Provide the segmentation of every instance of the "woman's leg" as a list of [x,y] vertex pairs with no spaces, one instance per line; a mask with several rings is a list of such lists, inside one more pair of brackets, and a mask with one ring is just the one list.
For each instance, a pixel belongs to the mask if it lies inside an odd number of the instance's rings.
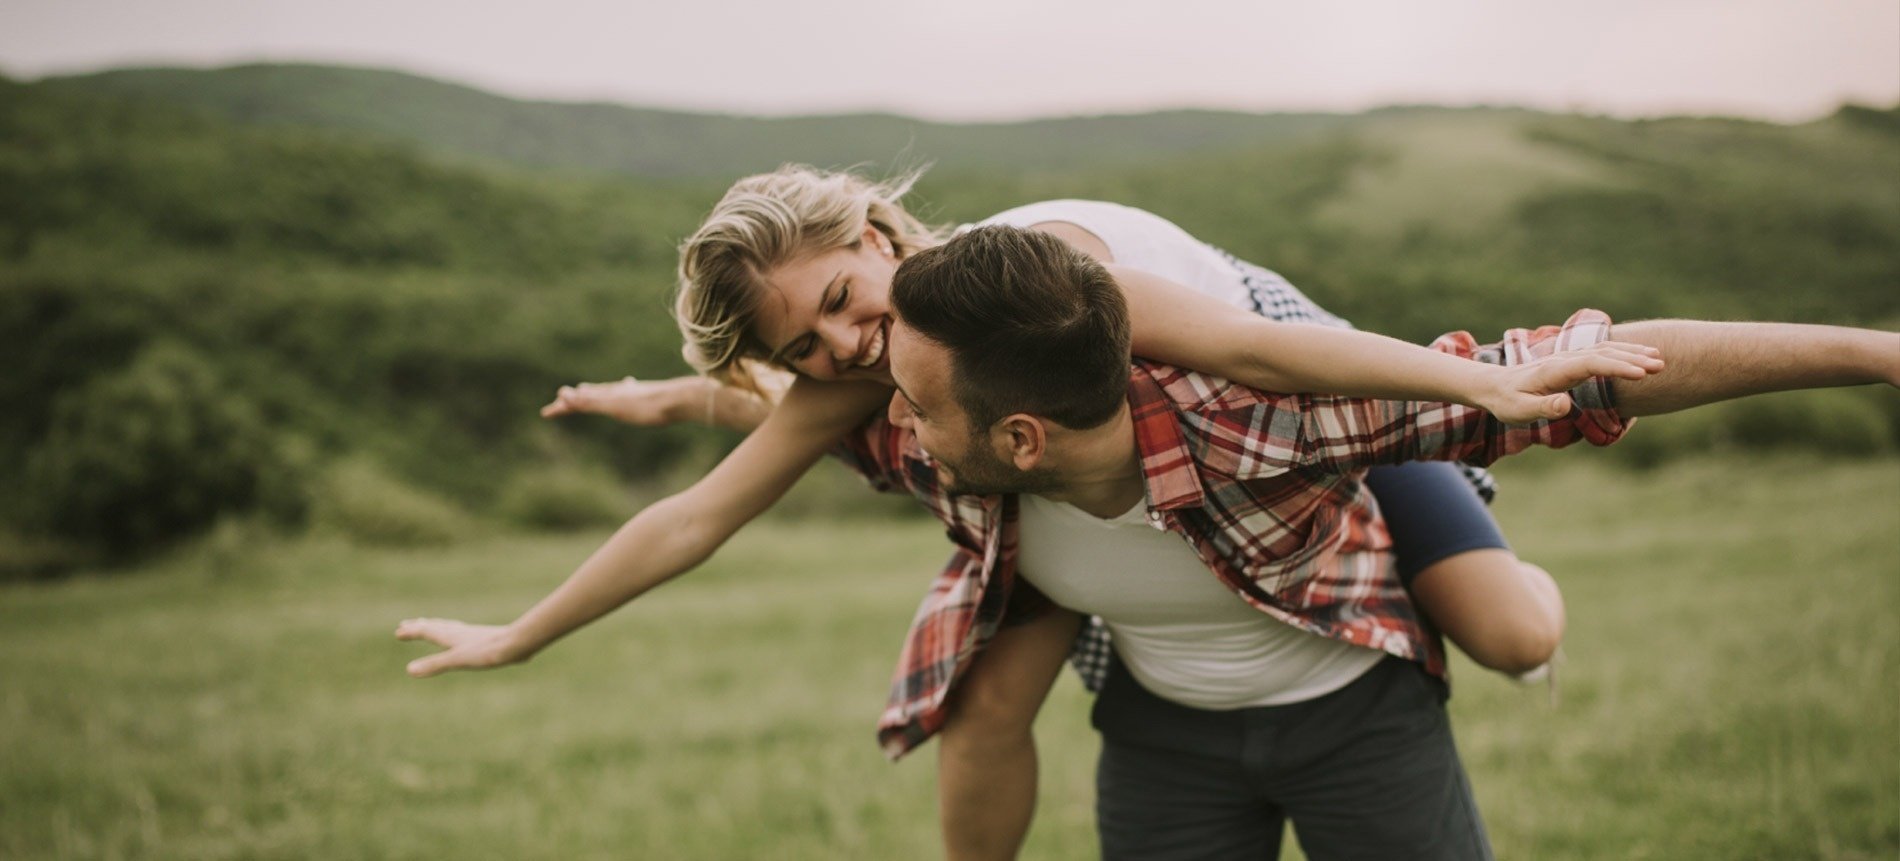
[[1473,550],[1450,556],[1420,571],[1410,587],[1416,603],[1437,628],[1480,665],[1511,675],[1523,675],[1549,662],[1560,644],[1565,626],[1564,603],[1555,581],[1540,567],[1520,561],[1510,550]]
[[1544,569],[1519,560],[1505,543],[1496,523],[1460,470],[1450,463],[1421,463],[1375,468],[1366,479],[1381,507],[1394,540],[1399,572],[1422,612],[1435,627],[1480,665],[1516,676],[1548,663],[1560,643],[1565,625],[1564,605],[1556,583]]

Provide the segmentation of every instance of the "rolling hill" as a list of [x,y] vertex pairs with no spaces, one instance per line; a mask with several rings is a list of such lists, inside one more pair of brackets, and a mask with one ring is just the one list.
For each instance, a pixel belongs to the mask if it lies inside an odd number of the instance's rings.
[[1083,117],[994,124],[944,124],[882,114],[779,118],[759,118],[636,108],[618,105],[524,101],[402,72],[314,65],[249,65],[218,69],[141,68],[51,79],[47,84],[187,104],[240,124],[330,128],[371,134],[439,151],[534,168],[658,177],[731,177],[794,161],[832,166],[928,159],[956,169],[1045,169],[1120,165],[1281,140],[1337,126],[1348,118],[1331,114],[1250,114],[1208,111],[1177,111],[1129,116]]

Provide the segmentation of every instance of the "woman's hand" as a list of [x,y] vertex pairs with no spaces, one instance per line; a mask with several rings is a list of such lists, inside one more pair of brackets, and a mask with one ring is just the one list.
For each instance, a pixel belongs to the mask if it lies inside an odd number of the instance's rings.
[[705,414],[707,401],[715,384],[706,378],[691,376],[646,382],[629,376],[618,381],[602,383],[587,383],[560,387],[554,400],[540,410],[542,417],[549,418],[577,414],[597,414],[638,426],[663,426],[681,421],[691,414],[689,407],[697,406],[701,417]]
[[756,429],[772,409],[771,404],[757,395],[698,376],[686,376],[647,382],[629,376],[618,381],[605,383],[584,383],[560,388],[555,399],[540,410],[544,419],[576,414],[598,414],[635,426],[656,427],[693,420],[746,433]]
[[424,678],[448,671],[496,668],[526,661],[529,655],[517,646],[510,626],[471,624],[454,620],[427,618],[402,620],[395,632],[398,640],[425,640],[443,648],[441,652],[411,661],[407,666],[408,673],[415,678]]
[[1595,377],[1638,380],[1663,370],[1664,362],[1658,349],[1640,344],[1604,340],[1586,349],[1561,352],[1533,362],[1498,369],[1494,390],[1473,404],[1486,410],[1506,424],[1528,424],[1539,420],[1563,418],[1573,408],[1568,390]]

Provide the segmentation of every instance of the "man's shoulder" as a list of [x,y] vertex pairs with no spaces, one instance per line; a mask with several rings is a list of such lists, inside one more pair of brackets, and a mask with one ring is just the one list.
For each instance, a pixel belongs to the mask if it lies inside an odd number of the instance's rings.
[[1294,395],[1261,391],[1219,376],[1136,357],[1131,364],[1131,379],[1152,382],[1160,398],[1177,411],[1203,413],[1250,409],[1265,405],[1285,405]]

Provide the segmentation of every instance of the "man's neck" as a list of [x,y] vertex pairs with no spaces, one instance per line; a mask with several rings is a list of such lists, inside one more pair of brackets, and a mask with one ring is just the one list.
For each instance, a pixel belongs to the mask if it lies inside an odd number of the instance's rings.
[[1125,404],[1112,420],[1096,427],[1082,430],[1059,429],[1049,443],[1054,462],[1050,464],[1060,478],[1059,488],[1040,494],[1046,498],[1072,505],[1094,516],[1106,519],[1119,516],[1141,501],[1146,492],[1130,410]]

